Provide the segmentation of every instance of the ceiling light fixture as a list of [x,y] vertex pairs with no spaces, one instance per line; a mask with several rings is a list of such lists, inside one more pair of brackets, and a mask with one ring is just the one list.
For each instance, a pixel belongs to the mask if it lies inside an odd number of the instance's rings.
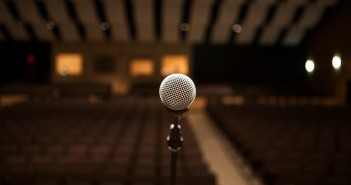
[[110,24],[107,22],[102,22],[100,26],[100,29],[103,31],[105,31],[109,29],[110,28]]
[[186,32],[190,30],[190,25],[187,23],[182,23],[180,26],[181,31],[182,31]]
[[232,27],[232,30],[236,33],[240,33],[242,30],[242,26],[238,24],[234,24]]

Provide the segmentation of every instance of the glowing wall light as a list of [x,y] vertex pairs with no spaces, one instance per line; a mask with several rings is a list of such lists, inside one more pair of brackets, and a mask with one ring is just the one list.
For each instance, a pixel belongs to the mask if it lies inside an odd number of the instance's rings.
[[130,72],[131,76],[135,77],[140,76],[150,76],[153,74],[154,70],[154,61],[150,59],[133,59],[130,64]]
[[163,55],[161,66],[161,73],[164,77],[165,76],[175,73],[180,73],[188,75],[189,71],[189,60],[187,55],[165,55],[164,57]]
[[305,64],[305,68],[307,72],[312,73],[314,70],[315,66],[314,61],[311,60],[307,60]]
[[332,60],[332,65],[335,70],[339,70],[341,67],[341,58],[339,56],[335,55]]
[[78,76],[82,74],[83,70],[83,57],[81,54],[71,53],[67,53],[63,54],[60,54],[56,55],[55,60],[55,65],[56,73],[60,74],[62,76]]

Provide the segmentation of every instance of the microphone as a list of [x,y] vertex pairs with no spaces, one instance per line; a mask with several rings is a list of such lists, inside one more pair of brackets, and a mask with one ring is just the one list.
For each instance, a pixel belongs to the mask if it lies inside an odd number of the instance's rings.
[[160,99],[165,106],[168,112],[175,118],[174,123],[170,127],[170,131],[167,140],[168,147],[171,152],[171,168],[170,185],[176,185],[176,175],[177,153],[181,148],[183,140],[181,129],[181,127],[178,123],[182,117],[188,110],[190,106],[194,100],[196,96],[196,89],[194,84],[192,80],[188,76],[181,74],[172,74],[166,77],[161,83],[159,90]]
[[196,96],[196,90],[195,86],[193,82],[188,76],[181,74],[172,74],[168,76],[161,82],[161,84],[159,90],[159,94],[161,100],[165,106],[167,108],[176,112],[182,112],[187,110],[190,106],[194,100]]

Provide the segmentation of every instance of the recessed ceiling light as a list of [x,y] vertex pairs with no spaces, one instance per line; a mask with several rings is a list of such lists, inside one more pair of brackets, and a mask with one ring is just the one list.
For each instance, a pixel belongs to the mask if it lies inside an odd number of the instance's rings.
[[47,29],[49,30],[53,30],[55,28],[56,24],[54,21],[48,21],[46,25]]
[[236,33],[240,33],[242,30],[242,26],[238,24],[234,24],[232,28],[232,30]]
[[102,22],[100,26],[100,29],[103,31],[105,31],[109,29],[110,28],[110,24],[107,22]]
[[190,25],[187,23],[182,23],[180,26],[181,31],[185,31],[186,32],[190,30]]

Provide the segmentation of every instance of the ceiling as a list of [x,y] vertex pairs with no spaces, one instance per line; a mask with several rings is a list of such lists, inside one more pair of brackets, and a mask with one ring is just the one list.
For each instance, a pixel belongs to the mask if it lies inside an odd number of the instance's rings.
[[305,35],[319,24],[326,12],[338,4],[338,0],[0,0],[0,41],[35,41],[52,42],[56,41],[69,42],[78,42],[82,41],[97,42],[111,41],[120,42],[151,42],[174,43],[184,42],[194,44],[208,43],[215,44],[226,44],[231,43],[239,45],[249,45],[253,44],[264,45],[274,45],[295,46],[300,44],[303,40]]

